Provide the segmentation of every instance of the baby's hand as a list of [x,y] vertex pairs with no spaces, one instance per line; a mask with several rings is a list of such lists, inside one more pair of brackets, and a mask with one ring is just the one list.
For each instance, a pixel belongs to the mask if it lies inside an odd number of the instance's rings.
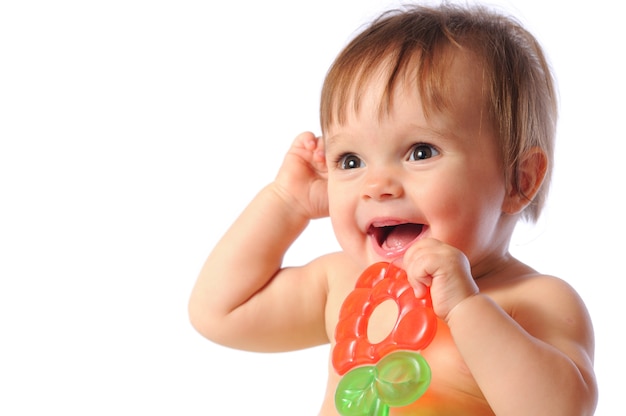
[[305,132],[297,136],[285,157],[274,184],[281,197],[303,216],[312,219],[328,216],[327,173],[324,152],[324,142],[322,138],[317,138],[312,132]]
[[465,299],[478,293],[478,288],[472,276],[469,262],[466,256],[459,250],[436,239],[428,238],[419,241],[412,245],[404,256],[403,265],[407,273],[409,282],[417,293],[423,290],[425,286],[429,286],[434,310],[437,316],[447,322],[448,315],[453,308]]

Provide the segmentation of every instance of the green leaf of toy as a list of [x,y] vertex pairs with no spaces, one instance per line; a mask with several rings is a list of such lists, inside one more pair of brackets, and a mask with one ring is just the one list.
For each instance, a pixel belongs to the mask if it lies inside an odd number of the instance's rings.
[[429,365],[420,353],[409,351],[398,351],[385,356],[376,366],[376,373],[375,371],[377,396],[387,405],[391,407],[405,406],[412,403],[422,396],[429,386],[431,377],[431,371]]
[[342,416],[387,416],[389,413],[389,407],[382,402],[378,395],[376,387],[376,376],[377,370],[374,366],[357,367],[345,374],[338,384],[335,396],[335,404],[338,411]]
[[411,404],[424,394],[430,383],[431,371],[426,361],[420,353],[412,351],[397,351],[387,355],[374,366],[357,367],[345,374],[338,384],[335,396],[335,405],[341,416],[388,416],[390,407],[399,407]]

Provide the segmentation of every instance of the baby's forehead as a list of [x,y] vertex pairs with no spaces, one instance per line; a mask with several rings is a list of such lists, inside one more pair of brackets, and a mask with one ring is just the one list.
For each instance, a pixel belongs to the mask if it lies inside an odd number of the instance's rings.
[[326,132],[334,125],[343,125],[348,118],[359,115],[364,107],[376,110],[370,116],[382,118],[387,116],[399,101],[398,96],[404,94],[410,94],[419,102],[425,115],[448,114],[463,108],[469,100],[476,105],[476,98],[480,97],[478,104],[486,115],[488,113],[489,103],[486,71],[481,58],[470,50],[458,48],[448,48],[425,62],[419,52],[402,61],[392,54],[373,62],[363,61],[349,70],[351,76],[345,76],[336,81],[331,93],[322,107],[322,130]]

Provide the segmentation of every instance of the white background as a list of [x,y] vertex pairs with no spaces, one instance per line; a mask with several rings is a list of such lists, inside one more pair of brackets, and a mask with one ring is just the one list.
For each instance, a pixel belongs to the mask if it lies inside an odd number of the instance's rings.
[[[271,180],[293,137],[304,129],[319,132],[317,115],[321,82],[333,57],[362,24],[394,2],[386,1],[164,1],[24,1],[0,2],[0,415],[127,415],[150,414],[187,415],[316,415],[324,391],[327,347],[285,354],[249,354],[214,345],[194,332],[187,320],[186,301],[201,264],[221,234],[260,187]],[[625,104],[623,20],[611,1],[571,2],[504,0],[495,3],[518,17],[542,41],[557,75],[562,102],[555,175],[549,207],[538,227],[521,227],[514,237],[512,252],[541,271],[565,278],[581,293],[592,315],[597,335],[596,367],[601,393],[597,415],[614,415],[623,411],[625,299],[622,293],[624,248]],[[288,263],[300,263],[337,247],[326,219],[315,222],[287,255]]]

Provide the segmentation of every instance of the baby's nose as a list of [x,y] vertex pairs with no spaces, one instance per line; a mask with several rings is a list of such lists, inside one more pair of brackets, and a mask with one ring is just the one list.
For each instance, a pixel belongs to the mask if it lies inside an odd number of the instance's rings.
[[370,199],[381,200],[391,199],[400,197],[403,193],[403,188],[401,182],[398,177],[391,172],[387,172],[378,170],[377,171],[369,172],[364,184],[363,196]]

